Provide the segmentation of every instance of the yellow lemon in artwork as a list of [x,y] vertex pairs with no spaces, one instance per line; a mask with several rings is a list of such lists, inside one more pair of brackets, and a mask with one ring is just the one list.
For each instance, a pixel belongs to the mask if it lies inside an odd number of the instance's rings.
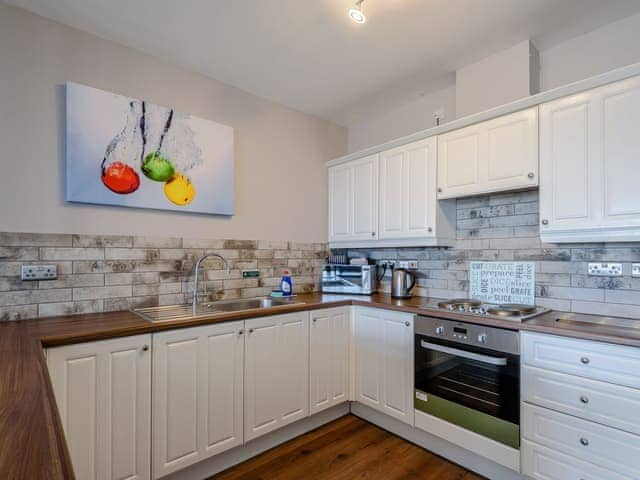
[[195,188],[188,177],[177,172],[172,178],[165,183],[164,190],[166,197],[173,203],[177,205],[184,206],[190,204],[193,200],[195,196]]

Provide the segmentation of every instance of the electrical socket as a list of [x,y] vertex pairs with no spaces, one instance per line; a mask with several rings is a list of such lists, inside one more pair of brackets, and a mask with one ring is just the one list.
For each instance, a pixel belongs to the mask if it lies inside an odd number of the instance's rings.
[[587,274],[590,276],[602,276],[609,277],[622,276],[622,263],[588,263],[588,267]]
[[640,277],[640,263],[632,263],[631,274],[632,277]]
[[57,265],[21,265],[21,280],[25,281],[48,280],[53,280],[57,278]]
[[414,260],[410,260],[408,261],[400,261],[399,263],[399,267],[411,270],[414,270],[418,268],[418,262]]

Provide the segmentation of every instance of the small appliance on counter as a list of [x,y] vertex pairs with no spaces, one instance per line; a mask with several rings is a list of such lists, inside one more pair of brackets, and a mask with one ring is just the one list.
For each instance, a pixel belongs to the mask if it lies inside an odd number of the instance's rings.
[[370,295],[376,292],[377,286],[376,266],[367,264],[366,265],[334,264],[327,263],[323,267],[321,279],[321,291],[324,293],[357,294]]
[[391,287],[391,296],[394,298],[411,298],[411,291],[415,285],[416,281],[415,275],[411,273],[405,268],[394,268],[392,272]]

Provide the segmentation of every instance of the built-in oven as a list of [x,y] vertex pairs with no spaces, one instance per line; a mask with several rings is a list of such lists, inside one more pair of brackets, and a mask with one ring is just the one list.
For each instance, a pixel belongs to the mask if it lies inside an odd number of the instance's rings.
[[519,448],[520,438],[520,353],[518,331],[422,316],[417,316],[415,323],[415,395],[414,404],[416,409],[514,448]]

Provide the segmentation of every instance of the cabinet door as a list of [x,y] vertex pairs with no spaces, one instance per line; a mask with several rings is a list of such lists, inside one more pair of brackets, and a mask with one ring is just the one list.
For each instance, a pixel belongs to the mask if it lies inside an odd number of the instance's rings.
[[243,440],[242,416],[243,394],[244,322],[240,321],[164,332],[154,335],[154,380],[153,384],[154,400],[153,414],[154,422],[154,446],[153,453],[154,477],[158,478],[241,444]]
[[412,425],[414,421],[413,408],[413,318],[411,314],[368,308],[356,308],[354,319],[355,381],[355,400]]
[[484,170],[481,174],[483,191],[499,191],[538,185],[538,108],[535,107],[487,121],[482,125],[484,132],[485,151],[481,155],[486,159],[483,165]]
[[307,416],[309,412],[309,332],[308,311],[246,320],[245,356],[246,354],[244,425],[246,441],[253,439]]
[[349,354],[350,322],[349,307],[314,311],[310,313],[311,322],[310,327],[309,353],[310,363],[310,413],[313,414],[348,400],[349,378]]
[[540,107],[540,146],[541,150],[540,165],[540,203],[541,233],[556,230],[572,230],[593,227],[595,222],[592,203],[594,196],[598,195],[599,186],[593,174],[597,166],[597,159],[593,157],[596,150],[597,127],[592,118],[592,99],[589,92],[545,104]]
[[355,400],[378,410],[382,410],[382,358],[380,350],[382,343],[382,335],[383,325],[378,311],[374,309],[356,308],[354,316],[354,336],[353,340],[355,357]]
[[602,217],[602,225],[606,228],[636,228],[640,226],[640,196],[638,192],[640,184],[640,137],[639,133],[640,117],[640,78],[636,77],[631,79],[606,86],[599,89],[600,98],[598,99],[601,106],[602,132],[598,138],[602,141],[601,149],[602,155],[602,206],[600,210]]
[[115,478],[140,479],[150,479],[151,361],[149,347],[151,339],[149,335],[137,336],[51,348],[47,350],[47,363],[75,474],[78,479],[110,480]]
[[328,171],[329,187],[328,185],[329,235],[329,241],[335,241],[348,240],[352,238],[353,218],[352,190],[353,180],[353,167],[349,164],[343,164],[334,167],[330,167]]
[[380,239],[396,238],[429,237],[435,236],[435,219],[436,197],[435,193],[436,173],[436,138],[431,138],[380,153]]
[[377,238],[378,216],[378,154],[367,157],[329,168],[329,184],[328,189],[329,207],[329,241],[333,242],[357,240],[371,240]]
[[352,162],[353,174],[353,195],[352,199],[353,205],[352,222],[353,220],[352,239],[357,240],[369,240],[377,238],[378,218],[378,156],[377,154]]
[[450,198],[467,195],[474,191],[480,183],[481,161],[481,153],[482,133],[480,125],[474,125],[457,130],[438,136],[438,198]]
[[413,404],[414,393],[413,380],[413,315],[389,311],[383,311],[381,315],[382,325],[382,344],[380,350],[382,361],[382,369],[383,383],[381,404],[383,412],[411,425],[414,423]]
[[440,135],[438,139],[438,198],[450,198],[530,187],[538,185],[538,109],[535,107]]

